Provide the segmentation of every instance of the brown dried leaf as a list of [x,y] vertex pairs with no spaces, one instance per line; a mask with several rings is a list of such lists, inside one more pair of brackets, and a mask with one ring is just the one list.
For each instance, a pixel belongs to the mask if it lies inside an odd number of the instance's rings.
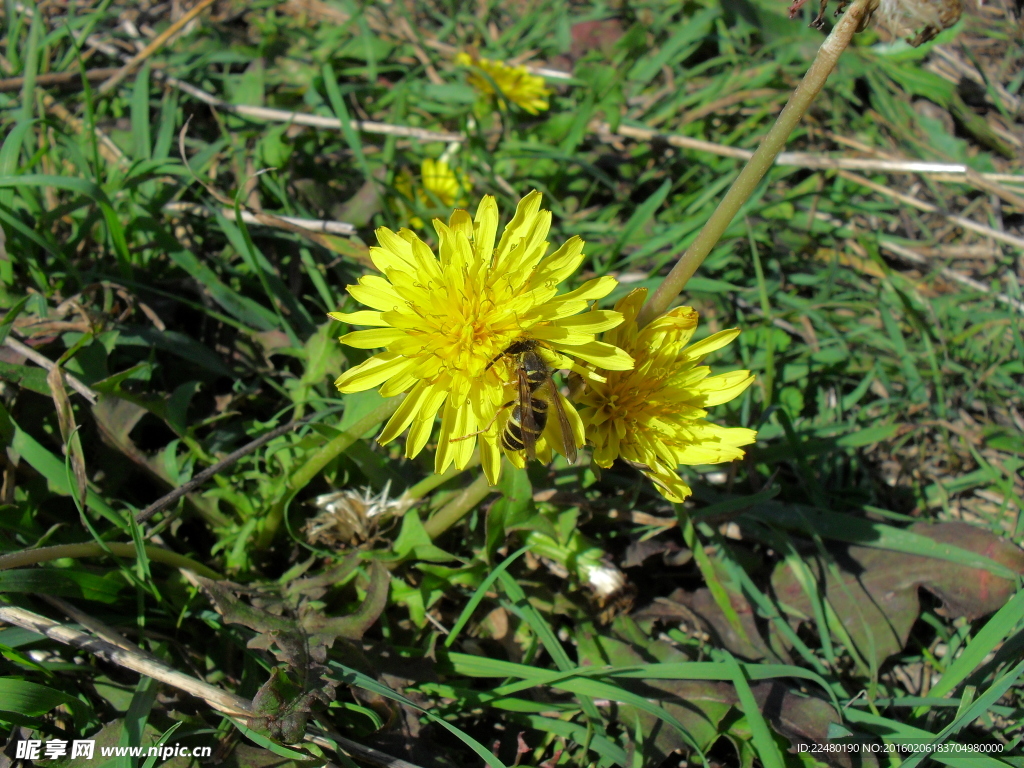
[[278,741],[291,744],[301,740],[317,697],[314,693],[300,691],[285,675],[279,668],[273,668],[270,677],[259,690],[253,699],[253,717],[248,718],[248,727],[265,734]]
[[692,556],[692,552],[684,558],[676,557],[677,553],[688,553],[688,550],[684,550],[678,543],[666,538],[660,537],[632,542],[627,548],[620,565],[623,569],[641,566],[649,558],[659,554],[663,555],[666,561],[673,559],[673,565],[678,564],[676,561],[680,559],[687,562]]
[[[828,737],[830,726],[843,724],[836,711],[825,699],[799,693],[777,680],[760,682],[750,687],[766,719],[776,731],[786,737],[794,748],[801,744],[830,744]],[[878,765],[877,758],[869,752],[859,753],[843,751],[821,753],[821,758],[837,768],[873,768]]]
[[672,593],[669,598],[658,601],[658,610],[667,616],[673,607],[677,610],[682,621],[692,624],[691,615],[700,622],[697,628],[711,636],[714,645],[726,648],[739,657],[753,662],[768,657],[774,661],[791,662],[789,654],[774,635],[767,635],[776,648],[769,645],[764,636],[768,630],[767,626],[761,626],[755,618],[754,610],[744,596],[729,589],[728,584],[722,584],[729,593],[730,601],[746,634],[745,638],[738,633],[722,612],[709,589],[702,588],[690,593],[680,589]]
[[[972,569],[945,563],[937,566],[936,561],[925,558],[915,558],[924,570],[927,561],[927,581],[923,570],[921,580],[923,586],[942,600],[944,605],[939,610],[944,616],[955,617],[962,616],[971,621],[998,610],[1015,593],[1015,586],[1011,581],[999,577],[985,570]],[[923,523],[913,526],[911,530],[934,540],[984,555],[1018,573],[1024,573],[1024,551],[1011,542],[981,528],[957,521],[934,525]]]
[[[888,551],[869,547],[850,546],[836,561],[841,570],[839,579],[818,560],[817,565],[818,582],[824,585],[824,593],[862,655],[869,660],[873,657],[878,664],[902,649],[920,612],[918,589],[922,587],[941,599],[944,605],[938,610],[949,617],[962,616],[972,620],[998,610],[1014,592],[1014,584],[988,572],[929,557],[904,554],[897,556]],[[974,552],[985,555],[1019,573],[1024,572],[1024,552],[1014,545],[980,528],[957,522],[935,524],[921,523],[909,529],[915,533]],[[814,615],[811,602],[788,567],[780,563],[772,577],[773,588],[779,600],[806,615]]]
[[620,21],[616,19],[608,19],[604,20],[580,22],[571,26],[571,44],[570,55],[573,61],[577,60],[590,51],[597,50],[606,55],[610,55],[614,48],[616,42],[624,35],[625,31]]

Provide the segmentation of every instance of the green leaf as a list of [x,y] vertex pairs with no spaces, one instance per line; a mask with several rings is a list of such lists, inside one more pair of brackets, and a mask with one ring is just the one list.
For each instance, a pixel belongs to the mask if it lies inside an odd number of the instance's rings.
[[995,614],[989,620],[967,645],[962,652],[945,671],[939,681],[929,689],[929,696],[939,698],[951,692],[984,661],[985,657],[1013,632],[1024,617],[1024,590],[1020,591]]
[[[62,495],[71,496],[72,490],[67,474],[64,461],[60,460],[24,431],[15,423],[4,406],[0,402],[0,437],[9,448],[14,450],[37,471],[45,477],[51,489]],[[86,498],[86,506],[98,513],[119,528],[124,528],[124,520],[98,495],[88,488]]]
[[0,709],[31,717],[36,717],[44,714],[61,704],[73,706],[82,704],[79,700],[65,693],[46,686],[9,677],[2,677],[0,681]]
[[321,764],[320,761],[310,762],[315,757],[308,753],[292,749],[277,743],[242,724],[241,722],[229,717],[224,717],[244,736],[260,746],[283,758],[300,761],[304,764],[314,765]]
[[426,531],[416,509],[407,512],[402,519],[402,527],[392,546],[392,555],[382,559],[389,560],[405,560],[410,559],[423,560],[431,562],[446,562],[458,559],[454,556],[435,546]]
[[721,657],[732,674],[732,680],[735,686],[741,707],[751,728],[753,742],[759,757],[765,768],[783,768],[785,763],[755,698],[742,668],[728,651],[721,651]]
[[7,381],[46,396],[50,396],[51,392],[47,383],[47,373],[44,369],[32,366],[18,365],[0,360],[0,378]]
[[250,328],[258,330],[269,330],[276,327],[277,319],[274,313],[251,299],[236,292],[223,283],[213,269],[198,259],[192,252],[181,247],[177,241],[167,237],[167,243],[163,248],[171,260],[199,283],[212,299],[228,313]]
[[99,207],[106,223],[109,234],[123,272],[127,274],[130,268],[131,260],[124,232],[110,199],[101,187],[86,179],[64,176],[37,174],[27,174],[19,176],[0,176],[0,188],[17,187],[23,186],[44,188],[49,187],[77,192],[93,200]]
[[465,626],[493,583],[504,573],[511,564],[529,549],[529,547],[523,547],[507,557],[486,576],[467,603],[445,641],[445,646],[451,648],[461,631]]
[[[5,314],[2,320],[0,320],[0,346],[5,341],[16,319],[23,309],[29,300],[30,296],[26,295],[17,301]],[[0,157],[0,162],[2,162],[2,157]]]
[[338,679],[348,684],[353,685],[397,702],[422,713],[430,720],[456,736],[474,751],[485,763],[493,768],[505,768],[504,764],[479,742],[471,736],[445,720],[438,717],[401,694],[397,693],[381,683],[354,669],[333,661],[327,663],[339,673]]
[[486,546],[484,555],[488,562],[493,561],[494,554],[505,542],[508,532],[517,528],[535,512],[532,496],[532,487],[526,470],[513,467],[506,467],[502,474],[498,487],[502,495],[488,510],[486,520]]
[[176,355],[187,362],[198,366],[217,376],[224,376],[234,378],[234,374],[225,366],[220,357],[204,345],[191,337],[176,331],[168,330],[161,332],[151,328],[145,328],[130,332],[122,332],[118,339],[118,346],[140,346],[148,348],[155,347]]
[[[160,745],[167,744],[170,738],[180,726],[184,724],[184,720],[180,720],[174,723],[156,739],[156,744]],[[160,755],[155,754],[148,757],[140,768],[155,768],[157,761],[162,759]]]
[[638,61],[628,75],[628,79],[639,84],[647,84],[662,68],[686,57],[700,45],[699,40],[709,34],[714,22],[722,13],[722,7],[717,4],[690,15],[683,24],[679,24],[675,33],[666,41],[656,48],[647,56]]
[[[504,590],[513,603],[509,610],[523,619],[537,636],[559,669],[563,672],[574,669],[574,665],[549,624],[536,608],[530,603],[518,582],[507,571],[501,571],[498,576]],[[589,695],[580,695],[580,702],[584,713],[596,722],[601,717]]]
[[35,568],[0,570],[0,593],[37,593],[79,599],[93,600],[106,603],[115,603],[124,584],[114,571],[104,577],[81,569]]

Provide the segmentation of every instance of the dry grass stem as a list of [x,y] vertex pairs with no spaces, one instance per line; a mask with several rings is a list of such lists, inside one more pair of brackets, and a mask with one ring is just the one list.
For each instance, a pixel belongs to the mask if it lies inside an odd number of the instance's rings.
[[[40,74],[36,75],[34,82],[36,87],[44,88],[51,87],[66,87],[81,84],[83,74],[75,69],[63,72]],[[84,78],[91,82],[104,80],[120,70],[118,68],[100,68],[85,71]],[[21,91],[25,81],[25,77],[0,78],[0,92]]]
[[[342,122],[337,118],[270,108],[231,104],[187,83],[154,70],[153,75],[170,86],[178,89],[211,106],[219,109],[255,119],[294,124],[337,130],[341,130]],[[433,131],[419,128],[372,121],[352,120],[348,122],[353,129],[372,134],[396,136],[430,142],[461,142],[467,140],[463,134]]]
[[[342,122],[336,118],[269,108],[230,104],[174,78],[167,77],[165,82],[198,98],[202,98],[205,103],[244,116],[274,122],[282,122],[338,130],[342,129]],[[427,142],[461,142],[467,139],[462,134],[443,132],[373,121],[351,120],[350,124],[353,129],[367,133],[409,138]]]
[[[87,627],[100,626],[119,640],[118,644],[95,637],[60,624],[45,617],[14,606],[0,606],[0,620],[40,634],[61,643],[82,649],[109,662],[146,676],[203,700],[216,710],[234,717],[247,717],[253,713],[251,701],[224,691],[203,681],[180,672],[136,648],[112,629],[94,620],[63,601],[47,598],[76,621]],[[333,732],[327,732],[326,737],[312,736],[306,740],[333,751],[336,745],[353,757],[380,768],[420,768],[415,765],[362,745]],[[122,643],[129,647],[120,647]]]
[[[287,216],[277,216],[273,218],[292,226],[312,232],[346,236],[350,236],[356,233],[355,226],[346,222],[310,219]],[[203,217],[208,217],[212,215],[211,209],[199,204],[184,202],[174,202],[164,206],[165,211]],[[242,221],[247,224],[280,228],[276,221],[269,220],[266,215],[259,215],[242,210],[241,215]],[[223,216],[234,219],[235,214],[234,209],[222,208],[220,212]]]
[[[56,364],[31,347],[9,336],[4,341],[4,345],[27,358],[48,371],[54,370]],[[98,397],[97,393],[71,374],[64,371],[65,378],[70,386],[87,400],[91,405],[95,405]]]
[[285,434],[312,420],[317,414],[292,421],[273,429],[229,454],[225,458],[197,474],[187,482],[165,495],[142,510],[136,517],[136,522],[140,524],[148,520],[154,515],[164,509],[203,484],[215,475],[233,464],[245,456],[255,451],[275,438]]
[[871,7],[872,0],[854,0],[823,42],[806,72],[769,131],[760,142],[757,149],[746,163],[698,234],[646,302],[637,318],[637,325],[644,326],[669,307],[724,233],[742,206],[751,196],[818,94]]
[[[51,562],[65,558],[78,559],[82,558],[111,556],[129,559],[138,557],[139,552],[133,543],[107,541],[101,543],[93,541],[71,544],[63,544],[18,550],[0,556],[0,571]],[[171,550],[146,544],[144,551],[148,559],[171,567],[192,570],[210,579],[221,579],[223,576],[199,562]]]
[[170,39],[216,0],[199,0],[193,7],[172,24],[126,63],[117,73],[101,84],[97,90],[100,95],[107,94],[125,79],[133,73],[155,53],[163,47]]
[[1003,84],[994,79],[987,83],[985,78],[975,68],[968,65],[955,53],[944,46],[934,46],[931,50],[931,54],[939,59],[933,58],[925,64],[924,68],[956,84],[963,78],[967,78],[975,83],[987,87],[990,83],[1008,111],[1015,114],[1021,109],[1021,99],[1008,91]]
[[[965,286],[984,294],[990,294],[998,301],[1007,305],[1024,315],[1024,302],[1020,301],[1001,293],[994,293],[987,285],[947,267],[941,267],[938,272],[947,279]],[[886,240],[879,240],[879,246],[905,260],[919,265],[930,266],[931,263],[928,258],[913,250],[894,242]]]
[[[341,121],[336,118],[277,109],[231,104],[181,80],[167,75],[155,68],[152,72],[153,77],[213,107],[244,116],[271,122],[282,122],[338,130],[342,127]],[[467,138],[459,133],[441,132],[374,121],[351,120],[350,124],[354,129],[371,134],[396,136],[424,141],[463,142]],[[84,40],[88,45],[106,54],[126,61],[126,70],[131,63],[147,52],[152,44],[143,48],[135,57],[129,57],[95,35],[90,35]],[[33,10],[19,5],[18,9],[31,17]],[[59,117],[66,120],[72,116],[68,113]],[[115,146],[116,153],[121,154]],[[81,40],[76,37],[80,45]]]
[[[30,760],[40,742],[114,734],[140,681],[156,728],[182,720],[174,762],[204,768],[196,745],[228,762],[307,762],[329,768],[429,768],[441,761],[498,768],[667,765],[719,754],[727,741],[751,763],[782,768],[794,744],[825,745],[843,723],[867,736],[942,742],[967,685],[1024,699],[1024,676],[1005,652],[1024,614],[1024,390],[1020,387],[1024,309],[1024,50],[1013,0],[988,1],[922,50],[859,30],[880,0],[851,0],[819,31],[776,15],[724,14],[721,6],[658,0],[619,14],[618,3],[547,4],[164,0],[77,3],[11,0],[0,8],[8,32],[0,56],[0,89],[10,134],[0,155],[0,290],[13,318],[0,343],[0,434],[10,446],[0,468],[0,593],[0,632],[27,698],[11,741]],[[1011,745],[1019,727],[1009,708],[976,697],[970,747]],[[546,348],[553,387],[515,353],[525,339]],[[143,754],[158,734],[148,726],[118,743]],[[466,66],[460,52],[530,71]],[[569,460],[558,398],[582,461]],[[912,4],[958,9],[966,0],[906,0]],[[517,428],[539,450],[515,452]]]
[[[974,177],[990,182],[1007,182],[1024,184],[1024,176],[1010,174],[976,173],[965,165],[900,159],[847,158],[801,152],[782,152],[776,158],[775,165],[828,169],[844,169],[898,173],[944,174],[961,183],[968,182]],[[754,155],[753,151],[714,143],[676,134],[665,134],[651,129],[621,124],[617,131],[612,131],[607,123],[599,123],[592,126],[592,131],[603,139],[618,137],[644,141],[661,140],[672,146],[710,153],[719,156],[748,160]]]
[[964,217],[945,214],[935,205],[877,183],[873,182],[862,176],[844,171],[839,171],[838,175],[889,197],[900,201],[926,212],[942,215],[950,222],[964,228],[1013,246],[1018,249],[1024,250],[1024,239],[1018,238],[995,229],[978,223]]
[[152,661],[160,661],[124,637],[113,628],[86,613],[70,603],[59,598],[44,594],[37,594],[37,596],[64,613],[71,619],[103,640],[131,653],[137,654]]
[[159,661],[155,661],[88,634],[60,624],[45,617],[14,606],[0,606],[0,620],[40,634],[61,643],[82,649],[109,662],[162,682],[203,700],[218,711],[235,716],[245,716],[251,713],[251,702],[178,671]]

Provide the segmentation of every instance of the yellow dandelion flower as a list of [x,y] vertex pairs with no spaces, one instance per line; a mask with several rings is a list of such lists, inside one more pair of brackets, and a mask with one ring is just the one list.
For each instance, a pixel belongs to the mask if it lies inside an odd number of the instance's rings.
[[488,97],[498,92],[506,99],[516,104],[527,112],[534,115],[549,108],[549,97],[552,91],[545,87],[543,78],[529,73],[525,66],[510,66],[498,61],[472,56],[464,51],[456,56],[455,61],[458,65],[475,68],[481,73],[471,72],[467,77],[469,84]]
[[[583,242],[577,235],[547,256],[551,212],[540,209],[541,194],[535,190],[522,199],[495,248],[499,213],[494,197],[484,196],[473,219],[465,210],[455,210],[447,224],[436,218],[433,223],[439,239],[438,256],[411,230],[377,229],[378,245],[369,252],[381,275],[365,275],[347,290],[354,299],[372,309],[348,313],[330,313],[335,320],[375,328],[352,332],[339,339],[346,345],[364,349],[386,348],[340,376],[335,385],[345,394],[379,386],[382,397],[408,394],[377,440],[383,445],[409,429],[405,456],[416,457],[431,436],[436,415],[442,416],[434,469],[440,474],[454,462],[459,469],[467,466],[479,438],[481,462],[489,482],[497,483],[501,466],[500,417],[511,409],[503,407],[513,398],[514,362],[501,355],[514,340],[533,339],[540,343],[542,355],[552,367],[587,373],[574,358],[606,371],[630,369],[633,360],[621,350],[594,337],[622,322],[621,313],[608,310],[585,311],[590,301],[602,298],[613,290],[617,281],[607,276],[590,280],[571,292],[558,295],[558,286],[584,261]],[[583,444],[583,428],[575,408],[564,402],[577,446]],[[550,448],[538,439],[537,456],[550,456]],[[521,465],[521,451],[508,456]]]
[[468,202],[465,198],[465,194],[469,187],[469,183],[465,174],[459,170],[450,168],[447,161],[441,160],[435,161],[428,158],[423,161],[421,168],[421,179],[425,193],[435,196],[444,206],[453,208],[465,206]]
[[[416,200],[425,207],[432,207],[439,203],[446,208],[462,207],[468,203],[466,193],[470,188],[469,178],[461,170],[450,167],[447,161],[427,158],[421,164],[420,185],[414,189],[413,177],[407,172],[403,171],[395,178],[395,188],[409,200]],[[424,226],[423,220],[412,215],[409,220],[411,226],[418,229]]]
[[720,427],[705,420],[708,407],[728,402],[743,392],[754,380],[749,371],[743,370],[710,376],[710,368],[700,365],[706,355],[728,344],[740,334],[739,329],[724,330],[687,347],[698,323],[698,313],[691,307],[677,307],[639,330],[635,320],[647,294],[645,289],[637,289],[619,301],[615,308],[624,315],[623,323],[604,337],[606,341],[622,348],[636,360],[634,370],[609,373],[605,382],[592,383],[580,397],[580,415],[594,449],[594,462],[608,468],[617,457],[639,466],[668,500],[679,503],[692,493],[675,469],[681,464],[711,464],[731,461],[745,455],[740,447],[754,442],[757,433],[752,429]]

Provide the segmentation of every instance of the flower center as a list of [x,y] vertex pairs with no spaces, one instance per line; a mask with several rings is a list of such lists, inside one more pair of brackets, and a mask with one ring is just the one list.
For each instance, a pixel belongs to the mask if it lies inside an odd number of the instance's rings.
[[666,414],[671,410],[669,401],[662,393],[665,382],[651,371],[641,375],[634,371],[619,373],[609,375],[609,385],[603,408],[610,412],[615,419],[644,421],[651,418]]
[[451,308],[434,332],[435,343],[427,350],[443,358],[449,369],[473,378],[482,375],[487,367],[506,349],[511,340],[521,334],[522,330],[514,314],[508,311],[509,297],[496,298],[488,286],[477,286],[470,284],[465,289],[454,294]]

